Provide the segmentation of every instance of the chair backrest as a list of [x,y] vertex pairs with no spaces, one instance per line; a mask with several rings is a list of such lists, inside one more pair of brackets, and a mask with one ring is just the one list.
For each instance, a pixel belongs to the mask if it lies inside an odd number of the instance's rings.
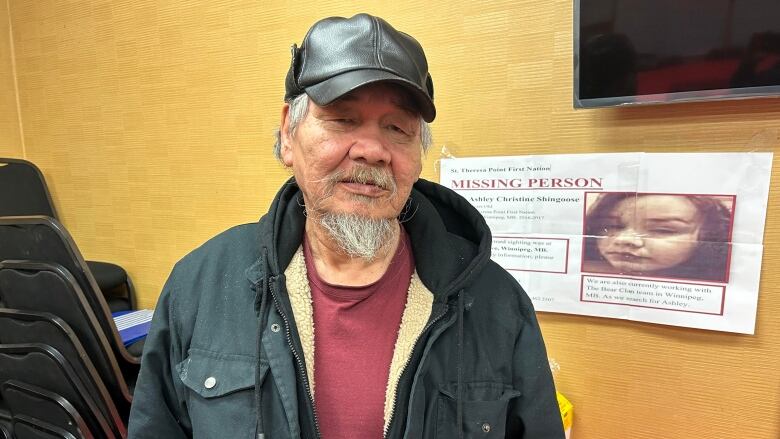
[[[0,425],[2,425],[6,422],[10,427],[11,416],[9,411],[3,399],[1,393],[0,396]],[[2,436],[0,436],[0,439],[2,439]]]
[[[66,312],[79,330],[78,334],[63,318],[47,312],[0,308],[0,344],[42,343],[52,346],[71,364],[83,364],[83,367],[75,368],[83,382],[98,381],[93,388],[101,392],[104,385],[120,416],[124,421],[128,418],[131,399],[128,388],[115,359],[105,340],[94,327],[88,315],[78,319],[78,313],[63,306],[52,306]],[[49,302],[56,302],[60,305],[67,301],[53,296]],[[92,399],[99,400],[100,394],[94,394]],[[1,269],[0,274],[4,277],[8,275]],[[38,273],[37,276],[42,276],[47,273]],[[108,418],[110,413],[103,413]],[[71,317],[76,317],[75,322]]]
[[3,416],[0,420],[0,439],[13,439],[12,433],[12,418],[8,417],[7,421]]
[[21,159],[0,158],[0,216],[42,215],[56,218],[57,216],[49,191],[44,178],[38,167],[31,162]]
[[79,365],[72,365],[56,350],[45,344],[32,343],[30,344],[18,344],[0,345],[0,368],[3,372],[3,379],[27,383],[33,383],[37,386],[59,395],[70,402],[77,411],[81,414],[90,430],[99,436],[109,438],[126,437],[126,427],[119,417],[114,415],[108,421],[103,415],[100,406],[107,407],[114,406],[106,396],[100,401],[95,401],[90,395],[101,392],[90,391],[86,388],[93,383],[83,383],[74,370]]
[[14,416],[27,416],[31,418],[45,419],[47,423],[66,431],[77,438],[93,439],[94,435],[90,432],[81,414],[75,409],[71,403],[59,395],[30,384],[14,381],[8,381],[0,385],[0,392],[8,402]]
[[[70,273],[94,312],[99,325],[107,336],[116,355],[129,363],[139,364],[140,360],[129,353],[122,342],[112,318],[107,304],[96,282],[73,240],[65,228],[53,218],[41,216],[29,216],[27,217],[0,217],[0,262],[11,260],[25,260],[57,264]],[[0,293],[1,301],[5,301],[4,293]],[[11,304],[11,308],[20,308]]]
[[[61,265],[72,274],[82,288],[88,287],[92,290],[99,291],[98,287],[75,243],[67,231],[59,222],[52,218],[43,216],[10,216],[0,218],[0,262],[7,260],[29,260],[55,263]],[[103,305],[107,306],[102,296],[95,294],[96,298],[102,301]],[[97,302],[92,305],[100,306]]]
[[67,431],[38,419],[22,415],[13,419],[13,427],[15,439],[79,439]]
[[[52,340],[59,338],[59,345],[48,343],[56,348],[63,347],[60,351],[67,359],[71,355],[64,333],[71,332],[104,383],[124,418],[128,412],[132,396],[109,339],[98,320],[98,314],[91,307],[70,273],[59,265],[31,262],[5,261],[0,264],[0,293],[4,298],[5,306],[16,310],[0,310],[0,343],[23,343],[46,342],[39,336],[44,334]],[[25,329],[35,327],[40,334]]]
[[[36,343],[46,344],[57,350],[71,365],[83,365],[83,367],[73,367],[81,382],[87,382],[96,378],[100,379],[92,362],[87,355],[77,337],[65,322],[52,314],[27,312],[10,309],[0,308],[0,344],[13,344]],[[9,409],[14,413],[11,403],[5,398],[5,394],[0,390]],[[99,400],[99,393],[89,395],[95,400]],[[91,391],[96,387],[91,386],[87,389]],[[0,381],[4,378],[0,374]],[[4,384],[0,382],[0,387]]]

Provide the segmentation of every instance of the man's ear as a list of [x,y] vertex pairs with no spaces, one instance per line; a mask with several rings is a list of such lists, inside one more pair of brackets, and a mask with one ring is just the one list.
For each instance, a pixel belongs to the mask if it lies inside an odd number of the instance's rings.
[[286,167],[291,167],[293,160],[292,145],[292,140],[289,133],[290,113],[290,105],[286,102],[283,106],[281,114],[280,131],[280,136],[281,148],[280,153],[282,161]]

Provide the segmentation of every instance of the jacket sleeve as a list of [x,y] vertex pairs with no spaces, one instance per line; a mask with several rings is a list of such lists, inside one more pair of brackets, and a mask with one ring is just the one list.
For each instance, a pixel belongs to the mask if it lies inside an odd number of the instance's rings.
[[529,439],[564,439],[564,433],[553,380],[546,351],[539,326],[532,306],[529,299],[527,306],[523,311],[524,323],[515,346],[514,357],[514,379],[516,388],[522,392],[522,396],[515,399],[514,404],[510,408],[509,430],[521,433],[506,437]]
[[145,342],[141,367],[135,389],[129,418],[128,435],[129,439],[156,439],[160,438],[175,439],[191,437],[191,423],[187,412],[184,387],[175,366],[181,362],[182,352],[182,343],[176,329],[174,312],[175,288],[172,274],[163,290],[155,310],[150,330]]

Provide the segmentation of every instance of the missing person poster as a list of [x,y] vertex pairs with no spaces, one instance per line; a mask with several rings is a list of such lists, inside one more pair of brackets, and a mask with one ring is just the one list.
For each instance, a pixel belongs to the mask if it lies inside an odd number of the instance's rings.
[[492,258],[515,277],[531,297],[537,310],[615,318],[748,334],[754,334],[763,244],[763,237],[773,153],[618,153],[442,159],[440,182],[465,197],[482,213],[493,233]]

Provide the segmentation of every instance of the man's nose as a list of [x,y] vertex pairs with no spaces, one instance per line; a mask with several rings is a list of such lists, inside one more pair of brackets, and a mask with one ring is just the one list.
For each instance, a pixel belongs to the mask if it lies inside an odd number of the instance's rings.
[[389,164],[391,158],[386,139],[383,138],[381,127],[365,126],[355,131],[351,146],[349,152],[349,157],[353,160],[372,165],[383,164]]

